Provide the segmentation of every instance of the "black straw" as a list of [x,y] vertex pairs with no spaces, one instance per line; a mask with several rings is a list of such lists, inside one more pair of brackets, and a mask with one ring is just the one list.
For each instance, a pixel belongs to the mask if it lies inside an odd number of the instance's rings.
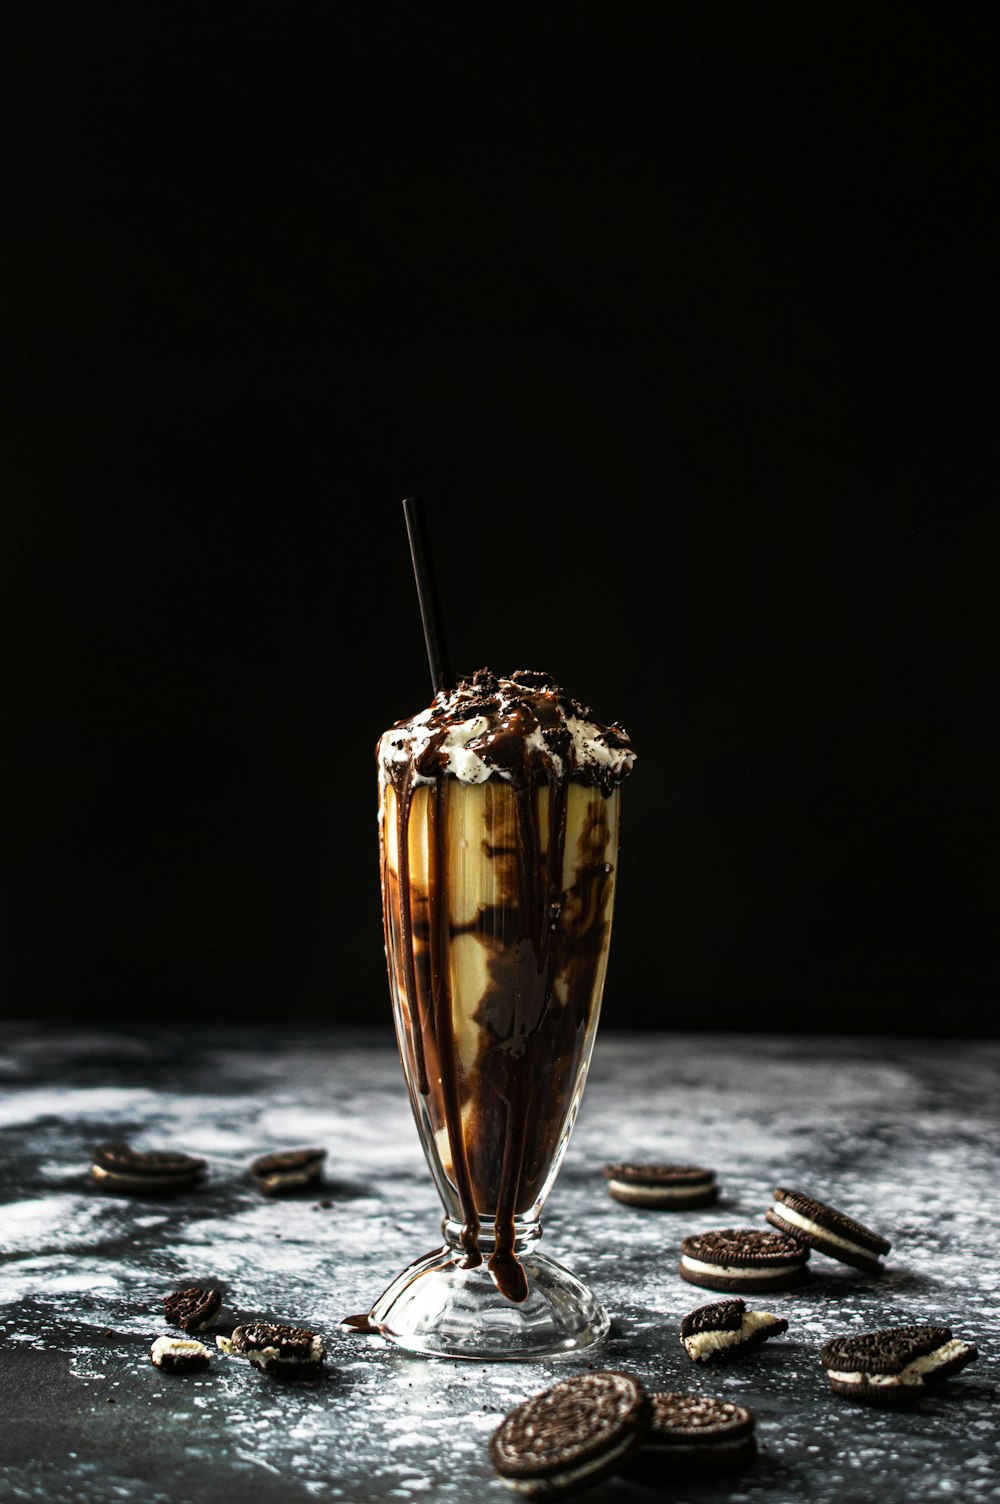
[[434,692],[454,689],[454,680],[450,666],[442,623],[439,599],[431,554],[428,547],[423,503],[420,497],[409,497],[402,500],[429,664]]

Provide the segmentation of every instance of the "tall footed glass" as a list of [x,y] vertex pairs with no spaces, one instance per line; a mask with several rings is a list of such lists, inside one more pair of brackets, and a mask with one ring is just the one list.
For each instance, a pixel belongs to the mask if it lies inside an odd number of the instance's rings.
[[[433,733],[380,744],[382,894],[389,979],[400,1053],[417,1128],[444,1210],[444,1244],[403,1271],[374,1305],[369,1320],[387,1338],[412,1351],[481,1359],[520,1359],[575,1351],[602,1339],[610,1323],[597,1298],[577,1276],[538,1250],[541,1211],[558,1172],[580,1104],[598,1021],[608,954],[617,861],[620,789],[605,766],[575,768],[564,714],[545,725],[560,693],[544,674],[497,681],[482,670],[450,713],[431,718]],[[532,736],[541,726],[550,732],[543,756]],[[588,728],[609,738],[615,753],[616,728]]]

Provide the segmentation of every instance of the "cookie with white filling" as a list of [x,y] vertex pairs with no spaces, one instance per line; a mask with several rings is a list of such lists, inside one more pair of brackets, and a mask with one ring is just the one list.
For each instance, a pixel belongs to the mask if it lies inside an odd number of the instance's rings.
[[794,1286],[802,1280],[810,1253],[808,1246],[785,1234],[745,1228],[726,1228],[688,1236],[682,1240],[678,1273],[691,1284],[727,1293],[775,1291]]
[[652,1406],[643,1385],[632,1375],[610,1371],[577,1374],[527,1399],[510,1412],[490,1439],[489,1456],[494,1469],[506,1485],[529,1498],[544,1499],[567,1496],[589,1488],[620,1469],[642,1443],[651,1425]]
[[787,1331],[787,1320],[768,1313],[748,1310],[743,1299],[733,1298],[700,1307],[688,1313],[682,1320],[679,1333],[680,1341],[690,1359],[700,1362],[729,1361],[761,1346],[771,1338]]
[[819,1360],[826,1370],[831,1391],[846,1398],[868,1404],[887,1405],[905,1404],[918,1398],[925,1388],[952,1375],[978,1357],[976,1345],[954,1337],[950,1328],[936,1325],[909,1325],[831,1339],[821,1350]]
[[687,1210],[712,1204],[719,1198],[715,1170],[697,1166],[654,1163],[621,1162],[605,1165],[603,1171],[611,1197],[626,1205],[662,1210]]
[[197,1287],[187,1287],[163,1296],[164,1314],[168,1322],[188,1332],[206,1330],[216,1323],[222,1304],[222,1293],[216,1289]]
[[279,1196],[314,1185],[321,1177],[327,1150],[316,1147],[308,1147],[271,1153],[260,1156],[251,1163],[250,1170],[251,1177],[262,1194],[269,1196]]
[[312,1330],[278,1323],[256,1322],[235,1327],[230,1337],[216,1336],[216,1345],[226,1356],[246,1359],[274,1379],[316,1378],[320,1375],[325,1354],[325,1345],[321,1336]]
[[161,1336],[154,1341],[150,1350],[151,1362],[162,1371],[180,1373],[200,1371],[208,1367],[211,1360],[211,1352],[209,1348],[195,1339],[176,1338],[172,1336]]
[[642,1448],[633,1459],[628,1469],[629,1473],[646,1482],[660,1481],[674,1473],[688,1469],[743,1466],[756,1455],[755,1416],[747,1407],[713,1397],[673,1392],[659,1392],[652,1395],[652,1424]]
[[172,1193],[192,1187],[204,1178],[207,1167],[204,1159],[181,1152],[135,1150],[126,1142],[109,1142],[98,1145],[93,1151],[90,1178],[104,1190],[133,1194],[154,1195]]
[[890,1241],[842,1212],[801,1192],[778,1187],[773,1192],[774,1203],[765,1213],[765,1219],[779,1230],[799,1240],[818,1252],[867,1273],[880,1274],[884,1267],[880,1260],[891,1248]]

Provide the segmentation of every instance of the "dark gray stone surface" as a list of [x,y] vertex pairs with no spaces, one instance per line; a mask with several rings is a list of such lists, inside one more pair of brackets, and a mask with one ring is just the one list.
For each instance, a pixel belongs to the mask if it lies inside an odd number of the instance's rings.
[[[1000,1500],[997,1418],[998,1042],[602,1034],[579,1120],[545,1217],[546,1247],[597,1287],[615,1321],[604,1348],[570,1361],[489,1366],[420,1359],[337,1329],[339,1317],[365,1309],[399,1268],[437,1243],[440,1211],[417,1143],[395,1050],[387,1034],[33,1034],[17,1029],[0,1038],[0,1138],[5,1168],[0,1224],[0,1499],[152,1502],[471,1499],[511,1497],[489,1468],[485,1444],[504,1411],[581,1364],[630,1368],[650,1386],[722,1395],[750,1405],[757,1414],[760,1457],[746,1472],[669,1485],[671,1499],[747,1501]],[[788,1317],[789,1333],[735,1365],[705,1369],[688,1361],[676,1336],[682,1314],[714,1297],[677,1277],[678,1241],[689,1230],[760,1224],[775,1183],[823,1196],[893,1239],[886,1274],[874,1281],[814,1254],[806,1287],[750,1301]],[[312,1323],[328,1337],[330,1375],[317,1385],[281,1386],[219,1355],[206,1373],[171,1377],[150,1366],[148,1345],[165,1328],[159,1299],[181,1283],[224,1282],[229,1311]],[[943,1322],[980,1345],[980,1360],[904,1414],[859,1407],[831,1396],[816,1355],[826,1337],[909,1321]],[[160,1200],[103,1195],[86,1182],[91,1146],[113,1136],[146,1148],[176,1146],[207,1157],[211,1173],[204,1189]],[[724,1187],[721,1205],[685,1214],[635,1210],[610,1201],[600,1170],[604,1160],[636,1156],[713,1164]],[[328,1186],[281,1202],[262,1198],[245,1174],[256,1153],[310,1143],[328,1147]],[[617,1479],[588,1495],[598,1504],[639,1503],[658,1491]]]

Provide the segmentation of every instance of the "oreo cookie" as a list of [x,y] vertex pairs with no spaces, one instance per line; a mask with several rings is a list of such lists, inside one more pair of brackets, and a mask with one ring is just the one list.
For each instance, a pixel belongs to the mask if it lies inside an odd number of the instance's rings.
[[93,1151],[90,1177],[103,1189],[134,1194],[163,1194],[191,1188],[204,1178],[206,1171],[206,1160],[178,1152],[140,1151],[123,1142],[109,1142],[97,1146]]
[[153,1365],[166,1372],[182,1373],[199,1371],[208,1367],[211,1360],[211,1350],[198,1340],[177,1338],[169,1336],[161,1336],[154,1341],[150,1350],[150,1357]]
[[489,1456],[494,1469],[507,1485],[528,1497],[540,1499],[562,1497],[587,1489],[619,1470],[644,1441],[652,1420],[652,1404],[642,1384],[634,1376],[612,1370],[577,1374],[528,1399],[510,1412],[490,1439]]
[[934,1325],[910,1325],[831,1339],[821,1350],[819,1360],[826,1370],[831,1391],[848,1399],[875,1405],[906,1404],[918,1398],[925,1388],[954,1374],[978,1357],[976,1345],[954,1338],[950,1327]]
[[880,1274],[884,1267],[880,1260],[892,1248],[889,1240],[839,1211],[798,1191],[776,1188],[773,1192],[774,1204],[765,1213],[766,1220],[781,1231],[793,1236],[813,1249],[839,1261],[867,1273]]
[[747,1310],[744,1300],[735,1298],[703,1306],[688,1313],[681,1322],[679,1336],[684,1349],[693,1361],[714,1362],[735,1358],[761,1346],[771,1338],[787,1331],[787,1320],[768,1313]]
[[685,1210],[713,1204],[719,1198],[715,1171],[701,1167],[654,1163],[623,1162],[604,1165],[603,1173],[608,1182],[609,1195],[623,1204],[656,1209]]
[[250,1166],[250,1174],[257,1188],[265,1195],[277,1196],[311,1185],[321,1177],[326,1154],[326,1149],[311,1147],[266,1154],[255,1159]]
[[247,1359],[270,1377],[278,1379],[293,1379],[314,1378],[320,1375],[325,1354],[325,1345],[321,1336],[310,1329],[276,1323],[256,1322],[251,1324],[236,1326],[230,1337],[216,1336],[216,1345],[226,1356]]
[[178,1326],[187,1332],[205,1330],[214,1324],[222,1305],[222,1294],[218,1290],[199,1287],[189,1287],[171,1293],[163,1297],[163,1306],[166,1319],[171,1325]]
[[806,1245],[783,1233],[738,1228],[714,1230],[686,1237],[681,1241],[681,1258],[677,1269],[684,1279],[695,1285],[724,1292],[735,1291],[758,1292],[790,1288],[802,1280],[810,1251]]
[[713,1397],[674,1392],[660,1392],[652,1395],[653,1419],[645,1443],[628,1470],[648,1481],[655,1475],[661,1480],[672,1472],[689,1467],[740,1466],[751,1460],[756,1454],[755,1415],[747,1407]]

